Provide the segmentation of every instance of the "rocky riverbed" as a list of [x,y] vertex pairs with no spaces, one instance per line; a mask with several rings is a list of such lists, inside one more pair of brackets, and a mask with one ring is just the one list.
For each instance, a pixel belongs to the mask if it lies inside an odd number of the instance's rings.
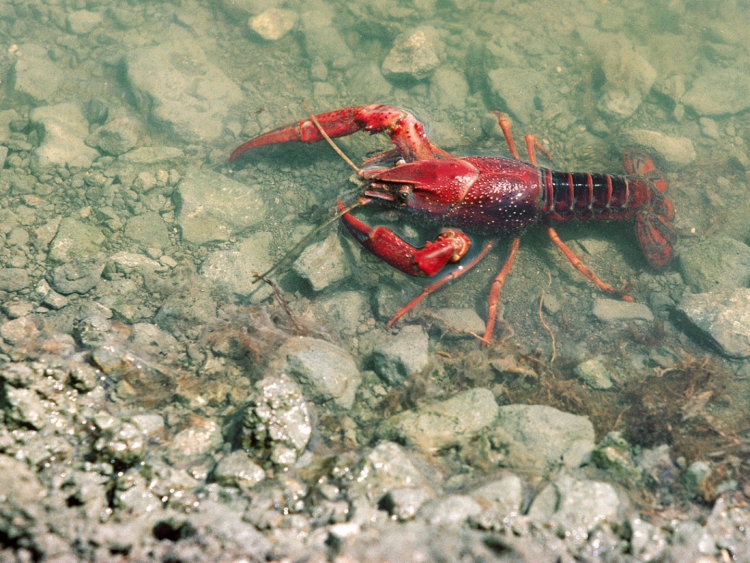
[[[750,561],[749,450],[750,413],[750,198],[748,8],[738,0],[695,3],[544,2],[223,0],[219,1],[0,0],[2,86],[0,112],[0,561],[90,562],[151,561],[362,561],[693,562]],[[424,286],[375,260],[338,225],[304,238],[333,214],[336,198],[355,199],[349,169],[324,145],[262,148],[229,165],[230,151],[252,135],[304,117],[303,99],[320,111],[377,102],[407,107],[425,123],[432,142],[456,154],[507,154],[492,109],[510,113],[518,138],[532,130],[553,156],[553,168],[621,172],[620,149],[632,145],[651,153],[666,175],[676,210],[677,259],[663,274],[648,269],[630,224],[561,224],[560,236],[603,279],[636,298],[632,304],[603,296],[571,267],[541,229],[529,228],[503,292],[493,342],[481,348],[488,289],[506,254],[504,237],[480,267],[427,299],[391,330],[383,325]],[[435,225],[406,224],[398,213],[356,211],[364,220],[393,227],[417,244],[437,236]],[[355,161],[388,149],[387,140],[362,134],[339,141]],[[300,251],[262,283],[256,279],[302,240]]]

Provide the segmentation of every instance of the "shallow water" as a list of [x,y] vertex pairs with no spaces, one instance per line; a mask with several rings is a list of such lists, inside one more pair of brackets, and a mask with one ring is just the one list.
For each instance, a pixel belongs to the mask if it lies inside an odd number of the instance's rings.
[[[99,409],[121,416],[143,411],[160,414],[170,437],[201,420],[216,424],[245,403],[250,387],[270,372],[276,352],[289,335],[307,335],[334,343],[351,356],[363,378],[359,395],[343,410],[311,394],[317,425],[313,448],[359,454],[383,438],[374,428],[383,417],[470,389],[489,388],[499,404],[542,404],[591,418],[598,440],[619,430],[637,452],[667,443],[680,469],[698,460],[712,462],[715,475],[698,490],[703,511],[722,493],[742,495],[746,485],[749,349],[728,355],[675,310],[687,295],[721,289],[731,294],[750,285],[748,170],[750,166],[750,5],[746,0],[635,2],[588,0],[566,2],[441,0],[329,2],[317,1],[132,2],[41,0],[0,4],[3,82],[0,88],[0,156],[7,151],[0,177],[3,363],[33,361],[47,354],[101,351],[101,343],[82,336],[82,320],[98,315],[114,322],[116,360],[90,356],[106,381],[106,398]],[[350,168],[324,143],[263,147],[229,163],[229,153],[251,136],[306,117],[303,100],[319,112],[376,102],[408,109],[424,124],[431,142],[454,155],[509,155],[492,109],[509,114],[520,150],[525,133],[533,133],[552,158],[540,164],[555,169],[624,174],[621,152],[632,145],[650,154],[666,178],[675,209],[676,260],[662,273],[648,267],[630,222],[571,222],[554,225],[563,241],[601,278],[645,307],[608,323],[608,298],[574,269],[537,224],[524,230],[519,255],[504,285],[492,342],[484,348],[447,308],[475,311],[484,321],[488,291],[507,254],[512,233],[500,233],[496,247],[474,271],[432,294],[390,332],[383,325],[428,282],[401,274],[359,248],[343,227],[334,226],[303,244],[302,252],[333,233],[329,272],[313,272],[320,289],[296,265],[271,274],[290,318],[265,284],[250,285],[252,275],[266,269],[334,213],[336,198],[357,199]],[[422,326],[429,337],[429,362],[399,385],[375,374],[373,351],[405,324]],[[455,489],[491,474],[499,468],[477,439],[427,456]],[[355,214],[370,223],[388,225],[417,246],[436,237],[441,225],[419,223],[396,212],[361,209]],[[359,134],[336,140],[349,157],[358,163],[390,148],[386,136]],[[676,480],[646,499],[629,490],[637,506],[675,503],[692,495]],[[581,379],[580,365],[592,360],[602,365],[610,386],[596,387]],[[235,445],[219,438],[203,455],[216,458]],[[60,351],[44,342],[66,333],[77,340]],[[535,469],[528,478],[534,485],[549,476]],[[3,449],[22,460],[18,444]],[[144,155],[144,146],[160,149],[159,156]],[[633,484],[610,474],[607,478],[628,487]],[[750,328],[739,319],[740,340]]]

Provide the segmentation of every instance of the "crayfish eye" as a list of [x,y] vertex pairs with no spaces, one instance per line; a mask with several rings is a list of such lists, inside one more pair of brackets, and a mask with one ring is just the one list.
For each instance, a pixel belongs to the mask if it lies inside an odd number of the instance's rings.
[[404,204],[408,203],[411,198],[412,194],[412,190],[410,186],[403,186],[398,189],[397,196],[400,202]]

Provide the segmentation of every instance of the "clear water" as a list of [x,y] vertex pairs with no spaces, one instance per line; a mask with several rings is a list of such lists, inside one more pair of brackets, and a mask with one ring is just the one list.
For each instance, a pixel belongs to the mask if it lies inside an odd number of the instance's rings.
[[[666,136],[653,155],[666,174],[676,211],[677,251],[687,253],[695,240],[724,236],[746,243],[750,235],[748,185],[750,125],[749,104],[727,101],[728,111],[699,111],[684,98],[703,77],[723,68],[745,77],[750,69],[750,5],[745,0],[630,2],[597,0],[564,2],[444,0],[329,2],[274,2],[294,26],[277,40],[263,40],[247,23],[271,4],[260,2],[39,2],[0,4],[0,35],[6,48],[1,64],[8,77],[0,90],[1,110],[16,110],[3,140],[9,149],[0,184],[0,204],[16,216],[3,227],[2,262],[27,270],[34,282],[18,295],[6,291],[7,299],[37,300],[31,288],[54,268],[43,243],[17,247],[6,239],[17,224],[34,233],[56,217],[72,217],[103,230],[105,254],[125,249],[147,254],[148,240],[132,244],[122,230],[128,219],[152,210],[161,216],[172,239],[158,252],[198,271],[212,251],[234,248],[254,232],[272,232],[271,257],[276,260],[333,211],[334,199],[351,188],[348,167],[324,144],[262,149],[230,166],[229,152],[250,136],[305,117],[303,99],[320,112],[353,105],[382,103],[410,109],[426,126],[433,143],[455,154],[509,154],[490,110],[508,111],[520,146],[524,133],[533,132],[554,158],[548,165],[560,169],[622,173],[620,153],[640,130]],[[602,325],[591,313],[594,301],[604,296],[570,267],[540,228],[529,227],[501,298],[501,319],[492,346],[480,352],[477,340],[438,338],[446,329],[429,314],[440,307],[470,308],[484,318],[487,291],[507,252],[508,234],[476,271],[428,298],[410,319],[430,328],[436,365],[430,396],[444,396],[475,385],[491,387],[501,402],[541,402],[592,417],[599,437],[617,428],[644,447],[671,442],[689,462],[743,439],[747,426],[746,360],[729,362],[674,319],[669,310],[687,288],[678,261],[662,274],[648,269],[630,223],[561,224],[559,235],[607,282],[630,293],[639,303],[666,303],[653,321]],[[123,116],[138,126],[137,146],[178,147],[183,156],[157,164],[129,165],[122,174],[114,157],[95,157],[90,167],[35,172],[28,183],[23,180],[46,133],[27,118],[35,108],[67,103],[90,110],[92,98],[107,106],[110,120]],[[266,220],[221,242],[187,243],[176,228],[173,185],[162,176],[199,164],[261,190]],[[210,68],[241,88],[239,97],[218,115],[211,114],[211,84],[175,100],[166,119],[150,95],[168,99],[179,83],[144,91],[134,85],[133,53],[188,37],[192,47],[172,54],[166,69]],[[395,311],[423,286],[370,257],[348,254],[355,272],[343,285],[318,294],[291,274],[276,278],[291,305],[330,298],[343,289],[361,291],[371,304],[380,292]],[[635,423],[661,411],[679,424],[698,388],[682,387],[676,411],[656,401],[676,387],[664,374],[681,374],[710,393],[698,424],[685,424],[683,431]],[[387,318],[367,309],[348,336],[323,319],[313,330],[327,334],[366,363],[369,331],[380,330]],[[137,311],[116,313],[125,324],[152,322],[167,293],[135,276]],[[577,381],[573,367],[591,357],[603,357],[616,385],[609,391],[594,391]],[[404,75],[388,74],[394,43],[420,29],[427,42]],[[338,142],[355,162],[388,148],[387,137],[361,134]],[[435,227],[404,223],[403,218],[362,213],[370,222],[385,221],[417,242],[435,237]],[[537,379],[518,382],[490,368],[488,361],[512,356]],[[182,346],[202,345],[200,326],[179,332]],[[158,199],[136,183],[141,172],[156,178]],[[183,103],[186,121],[207,119],[206,130],[178,121]],[[243,303],[247,300],[218,292],[218,304]],[[204,367],[193,359],[180,366],[195,376]],[[351,415],[355,422],[371,418],[359,406]],[[89,133],[103,124],[87,112]],[[178,284],[181,269],[159,277]],[[727,84],[743,89],[748,83],[740,78]],[[115,222],[102,208],[115,210]],[[96,291],[79,299],[96,300]],[[368,430],[357,428],[363,443]],[[105,184],[91,178],[101,172]],[[190,113],[201,102],[203,113]]]

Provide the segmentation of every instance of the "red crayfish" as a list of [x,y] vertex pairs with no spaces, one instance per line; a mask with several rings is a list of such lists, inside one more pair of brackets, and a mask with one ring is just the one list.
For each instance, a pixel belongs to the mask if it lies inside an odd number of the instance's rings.
[[[637,238],[649,264],[658,271],[666,268],[673,257],[673,204],[666,194],[667,182],[648,156],[634,151],[625,152],[624,163],[628,175],[559,172],[537,166],[536,149],[544,150],[532,134],[525,137],[529,163],[521,161],[511,134],[509,119],[503,113],[495,112],[513,158],[479,156],[455,157],[429,142],[421,123],[407,111],[384,105],[373,104],[336,110],[278,128],[247,141],[231,153],[231,162],[250,149],[278,143],[295,142],[315,143],[327,136],[337,138],[363,130],[374,133],[385,132],[396,147],[366,161],[357,175],[366,183],[359,204],[376,201],[394,208],[402,209],[444,227],[434,241],[418,249],[386,227],[370,227],[346,211],[341,217],[344,225],[363,247],[392,266],[412,276],[435,276],[449,264],[461,261],[471,247],[471,239],[461,229],[484,235],[515,234],[507,260],[493,281],[488,301],[488,317],[483,341],[488,343],[493,331],[500,290],[516,256],[520,240],[519,231],[531,224],[543,222],[551,239],[577,270],[604,291],[632,301],[602,281],[564,244],[550,224],[554,221],[631,219],[635,221]],[[463,275],[483,259],[495,243],[491,239],[472,260],[425,287],[420,295],[398,312],[386,326],[391,325],[428,295],[449,281]],[[339,200],[339,211],[344,212],[346,206]]]

